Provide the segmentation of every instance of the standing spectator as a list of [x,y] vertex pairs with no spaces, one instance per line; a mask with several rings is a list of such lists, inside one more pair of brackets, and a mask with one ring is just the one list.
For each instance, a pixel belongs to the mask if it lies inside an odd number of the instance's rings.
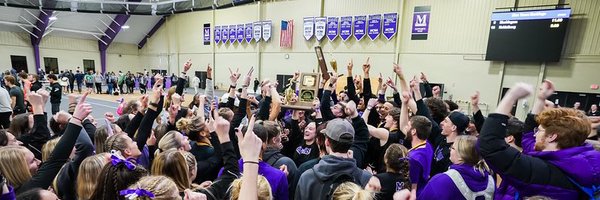
[[94,88],[94,74],[92,70],[90,70],[87,74],[86,72],[85,78],[86,88],[89,89]]
[[56,76],[52,74],[48,75],[48,77],[50,84],[51,89],[50,92],[50,98],[52,113],[53,115],[59,112],[62,95],[62,90],[60,85],[57,80]]
[[0,129],[8,129],[10,124],[10,118],[12,114],[11,99],[8,91],[4,88],[0,88]]
[[72,70],[68,70],[70,71],[64,73],[67,75],[65,75],[68,79],[69,83],[69,87],[70,93],[73,93],[75,79],[75,75],[73,74]]
[[13,112],[14,115],[25,113],[24,96],[23,91],[20,87],[16,85],[16,81],[15,77],[11,75],[7,75],[4,79],[5,79],[5,85],[9,88],[10,88],[9,92],[11,100],[11,105]]
[[259,87],[260,82],[257,77],[256,79],[255,77],[254,83],[254,87],[253,88],[255,93],[257,93],[258,85]]
[[194,89],[195,93],[198,93],[199,83],[200,85],[200,79],[196,76],[195,75],[191,82],[192,86]]
[[43,87],[41,82],[39,80],[39,76],[34,74],[32,74],[28,76],[28,78],[31,83],[30,91],[37,91]]
[[596,104],[592,104],[590,109],[588,113],[586,114],[589,116],[600,116],[600,111],[598,109],[598,105]]
[[133,74],[129,74],[126,78],[125,82],[126,82],[128,94],[133,94],[135,85],[135,78]]
[[575,102],[573,106],[573,109],[581,110],[582,108],[581,107],[581,103],[579,102]]
[[325,143],[327,151],[329,155],[323,156],[317,165],[302,174],[299,180],[294,199],[301,200],[310,199],[317,200],[326,198],[324,194],[328,194],[333,188],[326,188],[326,183],[331,183],[342,176],[349,176],[356,183],[362,187],[366,186],[371,176],[368,172],[364,171],[357,167],[355,159],[347,153],[352,145],[354,140],[355,131],[352,125],[344,119],[336,118],[328,122],[326,129],[324,130],[326,137]]
[[112,73],[107,73],[106,77],[104,78],[106,78],[107,88],[107,94],[112,95],[113,93],[114,85],[115,81],[114,76],[114,72],[110,72]]
[[102,92],[102,83],[104,79],[104,78],[100,72],[96,72],[95,76],[94,77],[94,82],[96,90],[96,94],[101,94]]
[[148,79],[146,75],[145,74],[141,74],[139,77],[139,85],[140,93],[142,94],[146,94],[147,81]]
[[124,94],[123,87],[123,86],[125,82],[125,75],[120,71],[119,70],[119,74],[117,82],[119,88],[120,94]]
[[86,80],[87,75],[84,75],[81,71],[77,70],[76,69],[75,79],[77,84],[78,92],[80,95],[81,93],[81,88],[84,81],[86,81],[86,85],[87,83],[87,78]]

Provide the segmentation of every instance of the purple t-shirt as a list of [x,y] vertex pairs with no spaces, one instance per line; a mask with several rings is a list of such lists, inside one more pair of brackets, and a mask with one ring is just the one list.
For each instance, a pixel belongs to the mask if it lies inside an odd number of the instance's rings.
[[[282,171],[271,166],[267,163],[260,161],[259,163],[258,174],[264,176],[270,184],[273,196],[273,199],[282,200],[288,200],[289,198],[288,183],[286,175]],[[243,173],[243,159],[238,160],[240,172]],[[222,167],[218,174],[219,178],[223,172],[223,168]]]
[[409,173],[411,184],[417,184],[417,197],[428,182],[433,158],[433,148],[429,142],[425,142],[425,145],[419,145],[413,148],[408,152],[409,162]]

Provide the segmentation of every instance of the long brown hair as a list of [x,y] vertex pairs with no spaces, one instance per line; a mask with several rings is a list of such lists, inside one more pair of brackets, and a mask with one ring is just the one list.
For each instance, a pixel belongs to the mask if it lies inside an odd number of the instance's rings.
[[90,199],[99,200],[112,199],[124,200],[125,198],[119,194],[119,191],[125,189],[132,184],[138,181],[142,177],[148,174],[147,170],[141,165],[133,164],[136,166],[132,169],[129,169],[126,164],[121,162],[115,165],[111,164],[106,164],[100,173],[99,177],[98,184],[95,189],[93,194]]
[[402,145],[398,144],[393,144],[388,147],[385,153],[384,157],[387,170],[396,173],[401,174],[404,180],[405,189],[410,189],[409,167],[408,152],[407,148]]
[[176,184],[180,192],[182,192],[186,189],[190,188],[191,182],[189,175],[189,168],[186,161],[185,157],[182,153],[175,149],[171,149],[166,151],[159,154],[154,160],[152,164],[151,171],[151,175],[163,175],[168,177],[172,179]]

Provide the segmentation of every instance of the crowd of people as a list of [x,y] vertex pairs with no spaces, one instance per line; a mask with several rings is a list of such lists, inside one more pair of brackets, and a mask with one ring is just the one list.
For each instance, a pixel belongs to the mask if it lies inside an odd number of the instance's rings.
[[[368,59],[362,66],[362,76],[354,76],[354,65],[351,61],[346,67],[347,84],[341,87],[336,72],[320,82],[317,97],[311,107],[301,109],[290,105],[297,103],[300,72],[294,74],[288,89],[295,92],[289,97],[279,94],[274,81],[253,79],[253,68],[243,75],[237,70],[229,70],[229,88],[224,102],[215,97],[212,66],[207,66],[206,90],[196,93],[191,102],[184,102],[183,93],[192,63],[188,61],[172,87],[166,87],[163,75],[98,73],[76,71],[46,75],[50,86],[44,87],[36,74],[3,75],[4,89],[0,88],[0,179],[0,199],[272,199],[283,200],[352,199],[356,200],[389,199],[597,199],[600,189],[600,155],[596,131],[600,123],[596,104],[588,114],[574,108],[558,108],[548,99],[556,89],[551,81],[545,80],[537,93],[536,100],[525,121],[510,115],[514,103],[534,93],[532,86],[521,83],[515,85],[505,95],[493,113],[485,116],[479,108],[480,93],[475,92],[470,101],[473,112],[465,113],[454,102],[440,99],[440,88],[431,88],[425,73],[410,79],[396,63],[390,70],[398,77],[398,85],[390,78],[379,77],[374,92],[370,79],[370,66]],[[145,87],[151,81],[151,92],[145,93],[137,100],[124,102],[117,116],[106,112],[103,119],[94,119],[90,114],[94,109],[85,101],[89,93],[102,93],[100,85],[109,83],[108,91],[133,92],[130,79]],[[68,95],[69,110],[60,110],[60,100],[64,92],[72,93],[75,82],[81,95]],[[49,99],[52,106],[52,113],[46,113],[44,108]],[[390,89],[393,94],[389,99],[386,94]],[[81,89],[83,82],[89,90]]]

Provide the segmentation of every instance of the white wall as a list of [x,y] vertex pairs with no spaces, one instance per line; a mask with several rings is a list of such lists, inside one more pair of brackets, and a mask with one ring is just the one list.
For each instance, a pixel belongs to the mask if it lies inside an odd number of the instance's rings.
[[[44,66],[44,57],[52,57],[58,59],[59,70],[74,70],[78,67],[83,67],[83,59],[95,60],[95,67],[98,72],[101,68],[100,57],[97,40],[89,40],[50,36],[46,36],[40,44],[40,58],[42,69]],[[11,64],[10,55],[19,55],[27,57],[27,63],[29,72],[35,72],[35,64],[31,42],[27,33],[21,33],[0,31],[0,69],[5,70],[10,69]],[[112,43],[107,52],[107,71],[114,71],[127,69],[133,71],[142,71],[143,66],[138,55],[137,45],[120,43]]]
[[[545,78],[553,80],[560,91],[569,91],[599,93],[588,88],[590,84],[600,84],[598,77],[600,72],[600,16],[597,12],[600,8],[600,1],[590,0],[565,1],[571,4],[573,15],[571,19],[562,61],[557,63],[548,63],[543,67],[542,63],[534,63],[492,62],[484,61],[489,31],[490,15],[496,8],[513,6],[516,1],[424,0],[290,0],[286,1],[270,1],[213,11],[205,11],[189,13],[169,17],[166,23],[141,51],[141,57],[149,57],[155,64],[157,59],[168,60],[166,68],[176,72],[188,58],[195,60],[193,70],[204,70],[207,63],[211,63],[215,68],[216,85],[227,85],[228,67],[239,67],[242,72],[255,65],[261,78],[274,79],[277,74],[291,74],[297,70],[308,72],[317,68],[313,47],[317,45],[322,45],[327,60],[336,59],[341,73],[345,73],[345,64],[350,58],[354,59],[355,67],[354,74],[361,74],[360,65],[367,57],[371,57],[372,75],[382,73],[386,76],[392,76],[391,64],[396,62],[403,66],[408,75],[425,72],[432,82],[445,84],[447,92],[444,97],[459,101],[467,101],[476,90],[481,92],[482,102],[488,105],[486,111],[495,109],[502,88],[511,86],[517,82],[526,82],[536,86]],[[302,19],[306,16],[337,16],[380,13],[395,12],[399,13],[399,33],[389,42],[383,36],[372,42],[368,37],[358,42],[353,38],[343,43],[340,38],[332,42],[325,39],[320,42],[313,38],[309,41],[304,40],[302,32]],[[212,26],[238,24],[269,19],[273,21],[272,40],[266,43],[202,45],[202,25],[209,22]],[[428,40],[410,40],[413,7],[422,5],[431,5],[430,31]],[[280,49],[279,42],[280,20],[294,19],[295,24],[293,49]],[[556,0],[518,0],[518,6],[554,4]],[[522,117],[529,108],[520,106],[516,115]],[[527,104],[532,105],[533,99],[529,98]]]

